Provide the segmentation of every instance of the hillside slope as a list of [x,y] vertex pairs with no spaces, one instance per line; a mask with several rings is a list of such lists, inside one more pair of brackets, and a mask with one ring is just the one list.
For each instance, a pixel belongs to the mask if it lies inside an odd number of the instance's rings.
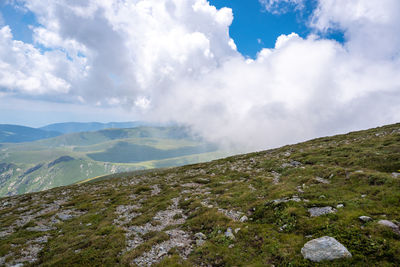
[[19,144],[0,144],[0,196],[20,194],[39,191],[75,183],[90,178],[102,175],[134,170],[140,170],[161,167],[168,167],[207,161],[228,155],[217,151],[216,147],[190,135],[188,130],[183,127],[139,127],[128,129],[110,129],[91,132],[73,133],[52,138]]
[[[19,263],[47,266],[89,265],[118,266],[292,266],[397,266],[400,261],[400,123],[370,130],[331,137],[322,138],[277,149],[237,156],[205,163],[162,170],[128,173],[99,178],[83,184],[53,189],[49,191],[0,199],[0,265],[11,265]],[[305,258],[306,250],[316,239],[324,236],[334,238],[346,249],[345,257],[329,261],[313,262]],[[337,251],[343,247],[336,246]]]

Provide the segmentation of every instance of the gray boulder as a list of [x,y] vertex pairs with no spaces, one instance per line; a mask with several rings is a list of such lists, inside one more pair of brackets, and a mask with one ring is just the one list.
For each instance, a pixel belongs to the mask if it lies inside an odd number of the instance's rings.
[[372,221],[372,218],[367,216],[361,216],[360,215],[359,220],[363,222],[367,222]]
[[392,222],[387,220],[381,220],[377,222],[379,223],[378,224],[392,229],[395,233],[400,235],[400,230],[399,226]]
[[340,243],[334,238],[326,236],[320,238],[311,240],[312,241],[307,242],[301,250],[301,252],[304,258],[310,260],[314,262],[320,262],[326,260],[332,260],[344,258],[348,258],[352,257],[351,253]]
[[337,211],[337,210],[329,206],[325,207],[316,207],[308,209],[309,212],[311,217],[315,217],[323,215],[332,213],[336,213]]

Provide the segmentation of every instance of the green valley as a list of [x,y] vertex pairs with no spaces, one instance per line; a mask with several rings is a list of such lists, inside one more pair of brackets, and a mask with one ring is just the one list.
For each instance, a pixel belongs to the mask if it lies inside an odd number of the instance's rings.
[[122,129],[107,129],[99,131],[72,133],[47,139],[38,140],[33,142],[15,143],[0,143],[0,196],[19,194],[44,190],[59,186],[71,184],[97,176],[127,171],[176,166],[211,160],[227,154],[218,151],[215,145],[205,143],[199,138],[191,136],[188,130],[183,127],[141,127]]

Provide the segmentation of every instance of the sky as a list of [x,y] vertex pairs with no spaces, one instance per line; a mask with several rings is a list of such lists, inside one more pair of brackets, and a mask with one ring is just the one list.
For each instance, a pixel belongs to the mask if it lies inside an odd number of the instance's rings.
[[122,121],[145,120],[156,122],[174,122],[189,125],[197,133],[214,142],[243,151],[259,150],[327,135],[372,127],[400,121],[400,10],[400,2],[395,0],[178,0],[7,0],[0,2],[0,122],[36,126],[65,121]]

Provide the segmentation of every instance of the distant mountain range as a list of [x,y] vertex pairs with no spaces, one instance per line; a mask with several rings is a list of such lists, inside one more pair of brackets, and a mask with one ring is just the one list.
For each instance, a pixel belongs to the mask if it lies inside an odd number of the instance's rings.
[[38,128],[34,128],[25,126],[5,124],[0,124],[0,143],[14,143],[29,142],[59,136],[65,134],[83,132],[97,131],[106,129],[117,128],[132,128],[142,126],[157,126],[154,124],[139,121],[135,122],[112,122],[108,123],[90,122],[87,123],[83,122],[74,122],[58,123],[47,125],[43,127]]
[[38,129],[24,126],[4,124],[0,124],[0,143],[14,143],[27,142],[54,137],[61,135],[62,133],[55,131]]
[[132,128],[142,126],[157,126],[154,124],[148,123],[146,122],[136,121],[134,122],[111,122],[107,123],[91,122],[85,123],[87,122],[75,122],[57,123],[48,125],[40,128],[41,130],[59,132],[64,134],[82,132],[97,131],[105,129],[118,128]]

